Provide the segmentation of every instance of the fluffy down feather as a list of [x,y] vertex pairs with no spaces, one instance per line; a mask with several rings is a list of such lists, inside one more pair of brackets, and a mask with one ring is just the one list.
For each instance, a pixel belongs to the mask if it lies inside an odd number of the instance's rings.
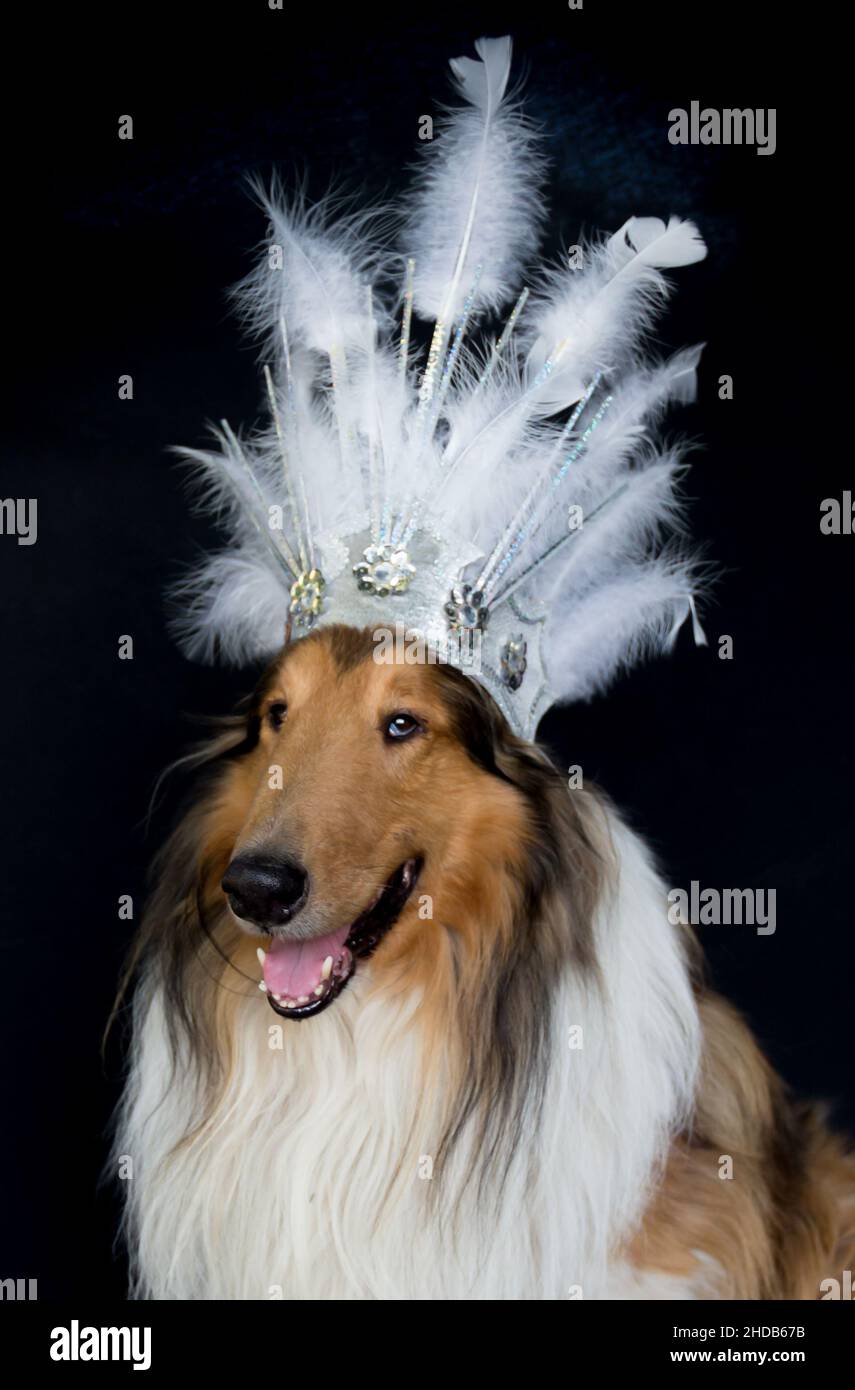
[[511,59],[511,40],[480,39],[475,46],[481,62],[459,57],[451,63],[458,91],[467,104],[447,114],[444,124],[425,150],[424,168],[418,177],[401,238],[402,251],[415,259],[414,308],[423,319],[449,321],[458,314],[480,268],[474,307],[497,310],[512,294],[524,264],[536,246],[542,214],[538,183],[544,167],[531,129],[507,93]]

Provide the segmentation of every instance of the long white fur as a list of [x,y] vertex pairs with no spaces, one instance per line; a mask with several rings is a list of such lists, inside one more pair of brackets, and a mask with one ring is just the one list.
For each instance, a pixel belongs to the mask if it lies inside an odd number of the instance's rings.
[[[306,1026],[278,1025],[259,992],[251,988],[237,1009],[232,1066],[220,1107],[204,1129],[183,1145],[200,1105],[189,1069],[170,1075],[162,999],[148,984],[138,995],[133,1071],[116,1137],[116,1152],[133,1157],[127,1220],[136,1296],[167,1299],[563,1299],[579,1285],[585,1298],[694,1297],[711,1276],[699,1253],[697,1275],[678,1283],[628,1268],[619,1252],[644,1210],[671,1138],[689,1118],[697,1078],[700,1026],[677,932],[668,921],[666,892],[638,838],[606,811],[619,872],[612,893],[600,904],[595,941],[603,987],[584,987],[571,963],[570,940],[556,1000],[542,1129],[527,1131],[501,1193],[491,1188],[481,1211],[470,1194],[452,1219],[461,1171],[473,1154],[473,1134],[466,1132],[450,1166],[424,1177],[438,1142],[436,1123],[443,1096],[426,1088],[416,997],[387,996],[373,984],[369,963],[331,1009]],[[580,1026],[584,1046],[570,1047],[570,1029]]]

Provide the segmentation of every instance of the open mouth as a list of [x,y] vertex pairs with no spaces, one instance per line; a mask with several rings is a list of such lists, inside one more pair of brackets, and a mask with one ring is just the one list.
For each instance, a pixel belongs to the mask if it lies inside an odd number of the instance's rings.
[[274,1011],[283,1017],[300,1020],[312,1017],[323,1011],[342,991],[356,970],[357,961],[368,957],[395,923],[414,888],[422,866],[421,858],[413,858],[401,865],[383,886],[370,906],[352,923],[336,932],[305,940],[274,938],[267,953],[259,948],[258,955],[264,973],[260,986]]

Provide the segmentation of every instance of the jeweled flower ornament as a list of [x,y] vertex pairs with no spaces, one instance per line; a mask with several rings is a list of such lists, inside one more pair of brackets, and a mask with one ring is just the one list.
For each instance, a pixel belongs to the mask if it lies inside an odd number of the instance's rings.
[[487,623],[488,611],[484,604],[484,595],[482,591],[474,588],[471,584],[453,586],[450,599],[445,608],[450,628],[456,632],[477,630],[481,632]]
[[291,587],[289,609],[298,627],[309,629],[315,624],[322,610],[325,581],[321,573],[316,567],[308,571],[301,570]]
[[[204,472],[210,506],[231,532],[231,544],[183,582],[178,627],[191,654],[242,661],[270,656],[281,647],[284,627],[296,637],[327,621],[369,626],[404,624],[487,689],[519,735],[533,737],[542,714],[553,702],[584,698],[605,686],[617,670],[651,651],[667,649],[689,613],[699,642],[692,561],[669,539],[678,511],[679,449],[657,443],[656,426],[668,403],[692,400],[700,348],[687,349],[662,362],[644,356],[644,339],[671,288],[664,272],[703,259],[705,244],[691,221],[635,217],[554,267],[532,265],[542,220],[544,164],[533,131],[509,88],[511,41],[479,39],[475,58],[454,58],[450,68],[461,100],[423,150],[424,168],[402,201],[398,240],[388,241],[389,218],[361,208],[331,224],[326,209],[264,197],[271,227],[264,256],[237,292],[245,318],[261,340],[270,423],[243,440],[223,421],[216,452],[187,451]],[[463,664],[472,638],[478,639],[478,664]],[[417,346],[419,321],[431,325],[423,350]]]
[[406,592],[415,573],[415,567],[410,563],[407,550],[389,543],[369,545],[364,549],[362,560],[353,567],[360,589],[384,598],[390,594],[402,594]]

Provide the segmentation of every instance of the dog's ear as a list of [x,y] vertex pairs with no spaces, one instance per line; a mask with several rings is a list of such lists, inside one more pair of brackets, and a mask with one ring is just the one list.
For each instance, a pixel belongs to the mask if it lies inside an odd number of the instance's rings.
[[222,948],[213,929],[223,900],[220,884],[233,848],[235,829],[223,815],[223,807],[231,803],[221,795],[235,759],[253,749],[259,739],[259,700],[272,668],[266,670],[254,693],[240,700],[233,715],[209,720],[213,734],[166,770],[201,771],[201,779],[174,830],[152,863],[146,909],[128,955],[103,1036],[102,1049],[136,976],[148,966],[158,971],[171,1002],[170,1021],[177,1020],[180,1029],[194,1031],[196,1026],[189,1003],[188,977],[196,968],[218,973]]
[[543,760],[531,753],[530,746],[516,736],[490,694],[478,683],[451,665],[441,665],[436,668],[437,677],[442,683],[442,697],[452,719],[455,735],[469,756],[479,767],[504,781],[519,785],[517,773],[520,765],[531,765],[543,776]]

